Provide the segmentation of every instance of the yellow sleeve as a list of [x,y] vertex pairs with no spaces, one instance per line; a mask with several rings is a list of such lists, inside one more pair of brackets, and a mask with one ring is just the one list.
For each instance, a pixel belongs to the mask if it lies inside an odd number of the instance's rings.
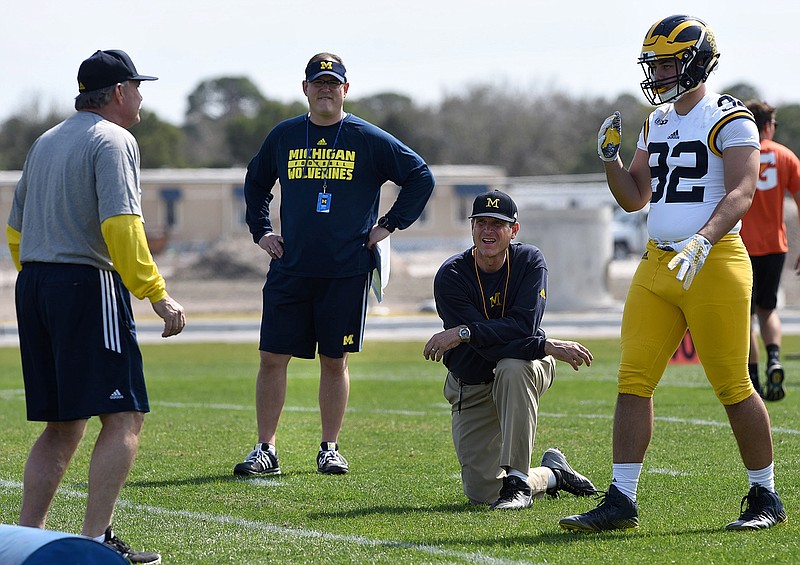
[[21,233],[13,228],[9,225],[7,225],[6,234],[8,246],[17,271],[21,271],[21,264],[19,258],[19,252],[21,237]]
[[158,302],[167,296],[165,279],[161,276],[149,250],[142,221],[138,215],[117,215],[108,218],[101,225],[101,230],[115,269],[121,277],[124,284],[133,295],[140,299],[148,298],[151,303]]

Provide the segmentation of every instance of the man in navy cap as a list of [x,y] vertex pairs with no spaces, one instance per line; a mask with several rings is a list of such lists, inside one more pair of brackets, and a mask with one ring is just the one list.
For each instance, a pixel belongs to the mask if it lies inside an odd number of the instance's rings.
[[[320,367],[319,401],[322,431],[316,461],[317,472],[335,476],[349,471],[349,463],[339,451],[338,439],[349,395],[348,353],[361,351],[370,273],[376,265],[373,247],[396,229],[407,229],[421,214],[434,188],[434,177],[421,157],[393,136],[343,109],[349,86],[341,57],[331,53],[318,53],[308,61],[302,86],[310,111],[279,123],[268,135],[259,152],[249,163],[245,180],[246,220],[254,240],[272,259],[263,292],[263,313],[259,347],[260,363],[256,386],[257,444],[234,469],[234,475],[261,476],[280,474],[276,443],[277,429],[286,394],[288,365],[292,357],[313,359],[318,352]],[[389,180],[401,188],[396,201],[379,219],[380,188]],[[281,190],[280,231],[273,225],[274,211],[269,208],[277,180]]]
[[102,426],[94,446],[89,470],[87,507],[81,534],[111,546],[133,563],[161,563],[157,553],[135,551],[112,533],[111,525],[114,507],[135,458],[148,401],[129,293],[150,301],[156,314],[164,320],[163,338],[179,334],[185,326],[184,308],[167,294],[165,282],[151,256],[143,229],[138,144],[127,129],[140,121],[140,82],[157,78],[139,74],[129,56],[121,50],[97,51],[79,66],[76,113],[39,137],[30,149],[14,197],[6,231],[10,250],[19,271],[16,287],[16,304],[28,420],[47,422],[44,430],[30,452],[25,468],[20,525],[44,529],[50,505],[92,416],[99,416]]
[[448,370],[444,393],[451,406],[453,442],[460,465],[464,493],[474,504],[490,504],[492,509],[521,509],[530,506],[535,498],[564,491],[580,496],[594,495],[596,491],[592,482],[572,468],[561,451],[556,448],[546,450],[539,466],[531,468],[540,396],[549,389],[555,376],[557,359],[566,362],[576,369],[593,361],[590,351],[580,343],[547,338],[540,325],[545,309],[547,290],[547,267],[542,253],[533,245],[513,242],[520,228],[517,206],[508,194],[497,190],[480,194],[474,199],[471,218],[473,247],[444,261],[434,280],[434,298],[445,330],[432,335],[422,353],[427,360],[444,362]]

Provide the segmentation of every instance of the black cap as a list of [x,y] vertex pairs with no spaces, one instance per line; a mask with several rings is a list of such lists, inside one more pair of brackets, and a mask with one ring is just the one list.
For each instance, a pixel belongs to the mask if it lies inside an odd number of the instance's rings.
[[509,195],[498,190],[493,190],[478,195],[474,201],[473,206],[472,213],[468,218],[483,217],[490,217],[499,219],[513,223],[517,222],[518,209],[516,205]]
[[130,58],[123,50],[98,50],[90,57],[81,63],[78,73],[79,92],[86,92],[100,89],[129,80],[149,81],[158,80],[156,77],[139,74]]

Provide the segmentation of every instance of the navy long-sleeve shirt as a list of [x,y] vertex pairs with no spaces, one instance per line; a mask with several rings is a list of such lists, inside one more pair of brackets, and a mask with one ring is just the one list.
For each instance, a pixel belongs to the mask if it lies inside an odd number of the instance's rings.
[[[381,185],[390,180],[400,187],[399,195],[386,215],[397,228],[405,229],[420,216],[434,188],[434,178],[428,166],[419,155],[388,133],[356,116],[348,113],[342,122],[329,126],[316,126],[304,114],[280,123],[269,134],[257,155],[249,163],[245,180],[246,221],[255,242],[273,230],[269,206],[274,196],[272,192],[276,180],[280,181],[281,198],[280,215],[284,254],[282,258],[273,260],[270,267],[297,276],[338,278],[364,274],[375,267],[374,254],[366,248],[369,233],[378,218]],[[330,203],[328,212],[318,212],[318,198],[324,190]]]
[[494,369],[498,361],[504,358],[531,360],[544,358],[545,333],[540,326],[545,309],[547,286],[547,266],[543,255],[536,246],[514,242],[509,249],[509,263],[495,273],[485,273],[476,267],[473,248],[449,258],[440,268],[434,280],[434,293],[437,310],[446,330],[466,323],[471,333],[470,343],[463,343],[445,353],[443,363],[462,383],[471,384],[490,382],[494,377]]

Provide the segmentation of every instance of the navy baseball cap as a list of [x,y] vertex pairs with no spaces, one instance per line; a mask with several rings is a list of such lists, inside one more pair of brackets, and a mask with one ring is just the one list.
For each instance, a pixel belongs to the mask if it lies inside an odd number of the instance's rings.
[[343,83],[347,83],[346,74],[346,70],[344,65],[334,60],[322,60],[310,62],[305,69],[306,81],[312,81],[324,75],[328,75],[332,76]]
[[478,195],[475,199],[473,205],[472,213],[468,218],[483,217],[490,217],[499,219],[513,223],[517,223],[518,210],[516,205],[509,195],[498,190],[493,190]]
[[123,50],[99,50],[82,62],[79,68],[78,74],[79,92],[86,92],[101,89],[127,80],[150,81],[158,80],[157,77],[139,74],[130,58]]

